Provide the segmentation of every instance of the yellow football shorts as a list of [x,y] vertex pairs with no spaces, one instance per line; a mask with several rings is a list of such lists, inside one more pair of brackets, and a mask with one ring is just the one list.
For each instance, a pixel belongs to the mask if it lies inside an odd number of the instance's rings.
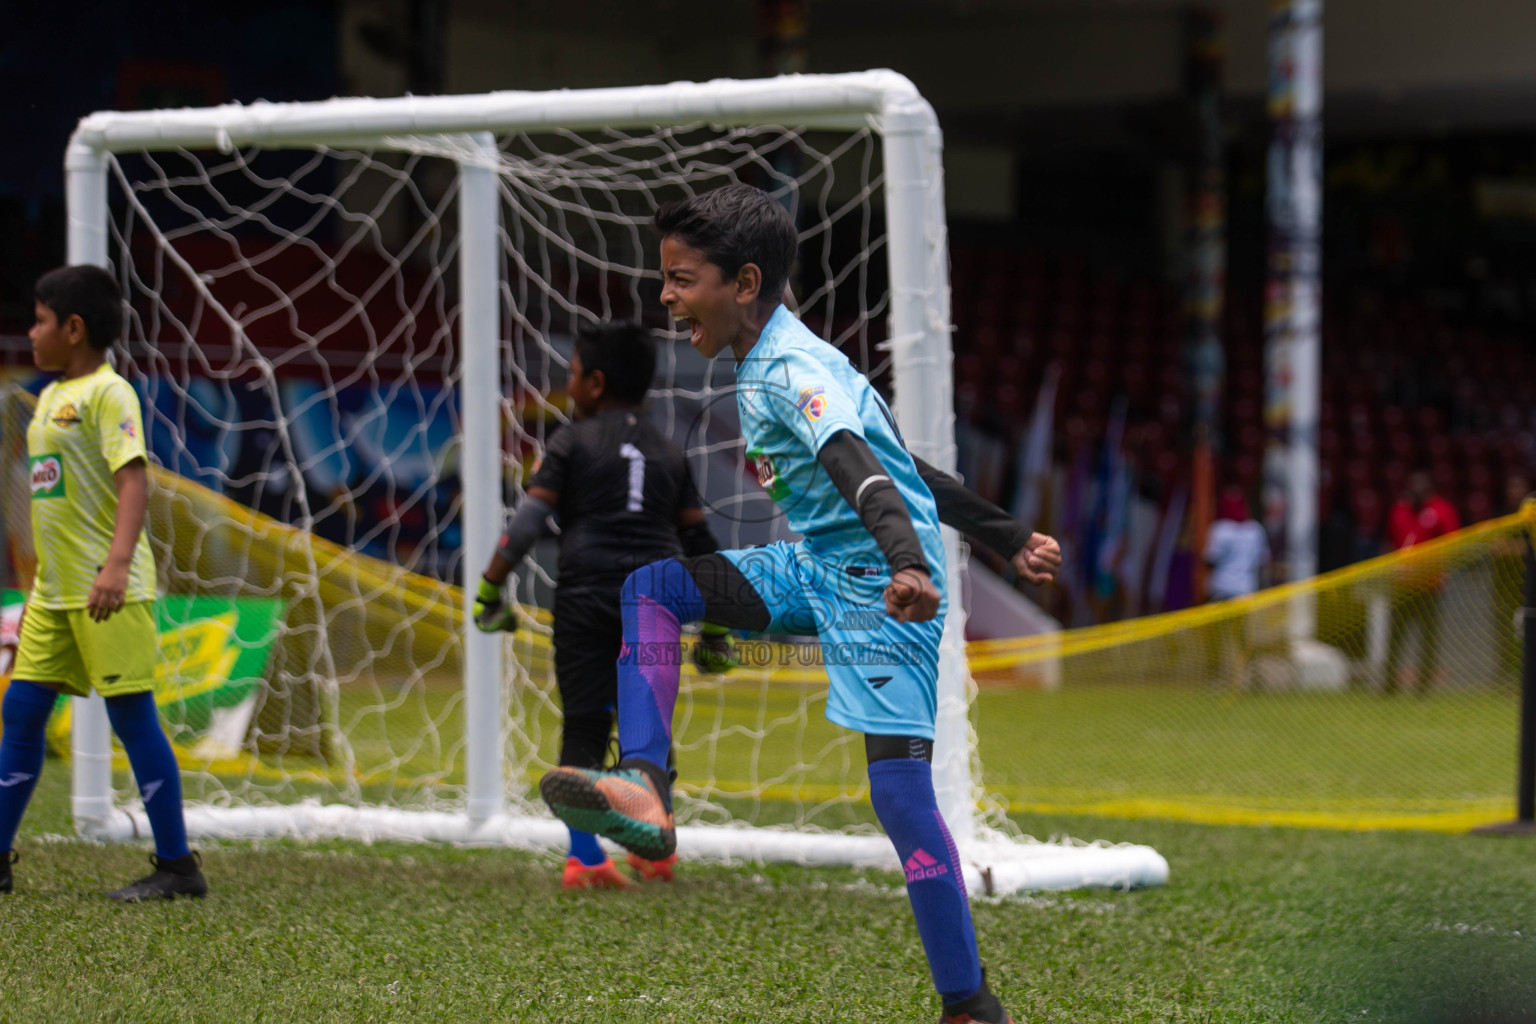
[[57,610],[26,607],[12,678],[55,687],[62,692],[86,697],[93,689],[105,697],[153,690],[159,645],[151,601],[130,602],[104,622],[92,622],[87,609]]

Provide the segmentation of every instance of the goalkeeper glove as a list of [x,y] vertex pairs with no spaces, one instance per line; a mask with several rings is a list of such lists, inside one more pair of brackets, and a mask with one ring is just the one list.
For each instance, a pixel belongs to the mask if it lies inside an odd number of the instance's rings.
[[726,627],[711,624],[706,622],[701,627],[699,640],[695,644],[693,650],[693,662],[705,674],[722,674],[739,667],[740,663],[730,632]]
[[478,587],[475,599],[472,605],[472,617],[477,628],[483,632],[515,632],[518,622],[516,613],[505,603],[501,587],[482,577]]

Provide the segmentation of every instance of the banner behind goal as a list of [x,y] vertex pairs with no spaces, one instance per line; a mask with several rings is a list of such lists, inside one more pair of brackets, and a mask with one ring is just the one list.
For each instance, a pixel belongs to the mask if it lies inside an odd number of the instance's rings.
[[[555,760],[558,713],[548,651],[549,556],[520,572],[518,597],[538,622],[507,642],[464,628],[462,581],[478,576],[529,467],[567,411],[563,390],[574,329],[605,317],[642,320],[664,339],[649,412],[686,450],[722,544],[742,547],[782,537],[785,528],[743,459],[728,359],[707,365],[665,321],[650,220],[661,203],[739,180],[761,186],[785,204],[801,229],[794,289],[800,315],[887,391],[911,450],[940,467],[953,468],[948,294],[940,135],[930,107],[900,75],[871,73],[572,92],[371,100],[91,115],[68,149],[69,260],[110,266],[132,306],[122,371],[140,390],[156,462],[150,524],[166,593],[281,601],[265,677],[243,720],[177,737],[189,785],[191,829],[217,835],[342,834],[556,845],[565,833],[533,799],[533,783]],[[777,638],[749,648],[749,664],[723,680],[686,676],[678,714],[682,855],[896,864],[869,811],[860,741],[824,721],[825,683],[811,644]],[[976,881],[1001,888],[1159,882],[1164,860],[1146,847],[1025,842],[1002,814],[983,816],[958,601],[944,632],[936,780],[943,809]],[[88,834],[122,836],[140,828],[128,789],[114,789],[104,708],[78,700],[73,713],[77,823]],[[951,592],[959,595],[960,548],[949,536]]]

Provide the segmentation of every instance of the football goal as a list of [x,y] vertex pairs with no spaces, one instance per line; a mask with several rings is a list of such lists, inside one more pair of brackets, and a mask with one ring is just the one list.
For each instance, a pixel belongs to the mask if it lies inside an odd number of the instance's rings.
[[[483,636],[467,624],[464,583],[476,580],[547,436],[568,417],[564,386],[574,330],[605,317],[635,319],[655,328],[661,357],[647,412],[685,448],[721,543],[738,548],[782,538],[786,529],[743,458],[729,359],[706,364],[665,318],[650,222],[661,203],[736,181],[759,185],[787,207],[801,231],[793,299],[802,318],[886,391],[911,451],[940,467],[954,469],[948,268],[940,129],[930,106],[900,74],[877,72],[591,90],[244,105],[89,115],[67,149],[68,260],[111,268],[131,308],[119,369],[140,390],[154,463],[150,525],[162,580],[160,700],[184,769],[191,832],[217,837],[340,836],[559,847],[566,832],[537,802],[535,782],[556,761],[559,715],[548,644],[553,559],[544,552],[519,570],[516,593],[529,626],[510,637]],[[679,855],[688,858],[898,866],[869,809],[861,741],[824,721],[825,683],[812,638],[770,637],[747,646],[743,668],[722,678],[685,673],[677,720]],[[973,891],[1160,884],[1167,862],[1142,845],[1029,840],[986,796],[958,599],[943,636],[935,781]],[[104,707],[96,697],[68,708],[76,822],[82,834],[117,839],[148,834],[127,776],[115,763]],[[951,594],[959,595],[964,551],[947,533]],[[5,429],[25,422],[25,395],[10,396]]]

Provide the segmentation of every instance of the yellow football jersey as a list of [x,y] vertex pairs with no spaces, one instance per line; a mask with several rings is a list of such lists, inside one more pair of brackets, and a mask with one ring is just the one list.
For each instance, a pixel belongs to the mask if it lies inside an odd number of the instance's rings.
[[[43,389],[27,432],[31,494],[31,518],[38,570],[29,601],[39,607],[61,610],[85,608],[93,585],[111,547],[118,502],[114,473],[135,458],[147,459],[140,403],[130,384],[107,364],[80,378],[56,380]],[[156,583],[155,567],[146,532],[141,531],[132,559],[125,601],[153,600]]]

